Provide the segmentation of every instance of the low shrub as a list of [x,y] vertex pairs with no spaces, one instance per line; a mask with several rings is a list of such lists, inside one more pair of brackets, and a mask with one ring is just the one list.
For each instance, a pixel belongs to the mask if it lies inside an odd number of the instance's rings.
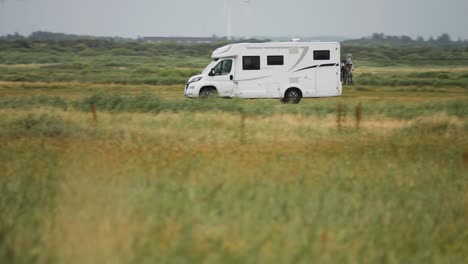
[[44,96],[21,97],[13,98],[6,98],[0,99],[0,108],[21,109],[30,109],[35,107],[46,106],[50,107],[59,108],[66,111],[69,107],[69,102],[62,98],[57,96],[48,96],[44,95]]
[[10,130],[8,130],[18,136],[33,136],[56,137],[69,135],[72,131],[76,131],[76,126],[70,122],[63,120],[61,117],[53,115],[45,114],[38,115],[30,114],[28,116],[14,120],[9,124]]

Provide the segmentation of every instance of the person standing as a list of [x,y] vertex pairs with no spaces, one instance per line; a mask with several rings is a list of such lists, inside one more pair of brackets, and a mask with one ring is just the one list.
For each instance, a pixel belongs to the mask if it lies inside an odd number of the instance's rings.
[[353,84],[353,75],[354,67],[353,58],[352,54],[348,54],[346,57],[346,66],[348,67],[349,71],[348,70],[349,78],[349,83],[352,84]]

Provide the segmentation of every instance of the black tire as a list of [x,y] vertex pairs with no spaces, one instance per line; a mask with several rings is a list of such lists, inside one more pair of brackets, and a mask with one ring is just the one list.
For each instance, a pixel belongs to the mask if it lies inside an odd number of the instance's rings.
[[200,92],[200,98],[204,99],[211,98],[217,98],[218,96],[217,90],[213,87],[204,87],[206,88],[202,88]]
[[282,100],[283,103],[292,104],[297,104],[301,101],[302,97],[300,90],[296,89],[290,89],[285,93],[285,97]]

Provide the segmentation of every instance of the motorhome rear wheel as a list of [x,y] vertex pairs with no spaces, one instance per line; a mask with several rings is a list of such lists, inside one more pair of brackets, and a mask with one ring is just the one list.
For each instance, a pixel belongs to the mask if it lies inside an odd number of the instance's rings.
[[300,90],[295,88],[294,88],[287,90],[287,91],[284,98],[282,100],[283,103],[296,104],[297,104],[301,101],[302,97]]

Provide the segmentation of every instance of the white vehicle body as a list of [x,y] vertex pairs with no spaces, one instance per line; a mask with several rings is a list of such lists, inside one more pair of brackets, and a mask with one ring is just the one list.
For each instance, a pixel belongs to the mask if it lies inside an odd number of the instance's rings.
[[219,97],[264,98],[284,98],[290,89],[294,89],[300,92],[300,97],[318,97],[341,96],[342,88],[340,77],[340,44],[323,42],[280,42],[278,43],[242,43],[229,45],[216,49],[212,55],[213,62],[209,64],[201,74],[191,77],[186,86],[184,94],[188,97],[200,97],[205,88],[215,89],[216,93]]

